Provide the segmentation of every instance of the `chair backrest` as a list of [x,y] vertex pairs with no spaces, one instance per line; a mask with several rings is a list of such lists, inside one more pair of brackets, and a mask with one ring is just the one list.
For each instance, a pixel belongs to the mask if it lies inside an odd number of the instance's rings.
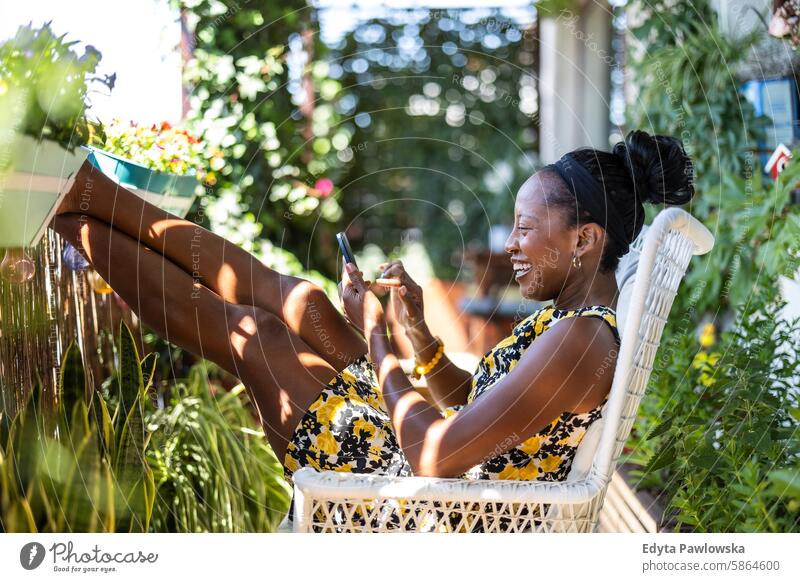
[[643,228],[630,250],[621,260],[616,272],[620,294],[617,304],[617,324],[620,331],[621,344],[610,394],[600,419],[591,426],[578,449],[567,481],[593,479],[602,487],[607,485],[633,425],[640,402],[648,383],[665,324],[679,286],[692,255],[704,255],[713,247],[714,239],[708,229],[686,212],[678,208],[668,208],[658,214],[651,225]]

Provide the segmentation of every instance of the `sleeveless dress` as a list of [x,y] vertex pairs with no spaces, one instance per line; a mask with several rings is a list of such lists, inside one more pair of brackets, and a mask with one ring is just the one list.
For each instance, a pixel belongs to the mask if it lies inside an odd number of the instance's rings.
[[[372,363],[366,354],[348,366],[328,384],[303,416],[291,438],[284,459],[284,475],[291,484],[292,475],[299,467],[308,466],[315,469],[400,476],[412,476],[412,470],[397,441]],[[498,450],[497,455],[473,467],[460,476],[466,479],[501,479],[557,481],[566,479],[576,451],[587,429],[600,415],[605,401],[587,413],[577,414],[565,411],[540,432],[507,451]],[[466,405],[451,406],[442,412],[447,417],[479,398],[515,367],[534,340],[559,321],[571,317],[598,317],[609,324],[619,345],[620,340],[614,310],[607,306],[595,305],[572,310],[561,310],[550,306],[541,308],[517,324],[510,335],[501,341],[484,355],[474,372]]]

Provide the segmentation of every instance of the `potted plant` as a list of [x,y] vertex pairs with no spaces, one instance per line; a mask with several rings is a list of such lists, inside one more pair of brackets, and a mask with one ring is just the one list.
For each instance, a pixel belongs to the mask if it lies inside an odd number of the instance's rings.
[[9,248],[36,246],[41,238],[54,212],[71,185],[70,179],[88,156],[88,151],[81,147],[89,143],[102,130],[86,117],[88,87],[96,81],[112,89],[115,76],[97,76],[95,72],[102,55],[89,45],[81,56],[73,48],[75,41],[66,42],[63,36],[56,36],[47,22],[40,29],[22,25],[14,37],[0,44],[0,247]]
[[[150,125],[115,120],[105,128],[106,139],[102,149],[93,148],[89,158],[92,163],[110,177],[146,200],[182,218],[188,213],[197,195],[200,179],[213,184],[213,172],[206,172],[205,149],[203,144],[191,134],[166,122]],[[222,163],[221,157],[216,155],[211,157],[210,165],[218,170]]]

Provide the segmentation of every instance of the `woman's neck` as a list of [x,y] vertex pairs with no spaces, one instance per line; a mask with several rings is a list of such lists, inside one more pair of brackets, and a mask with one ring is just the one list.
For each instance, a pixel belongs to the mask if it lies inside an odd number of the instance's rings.
[[611,273],[598,273],[590,279],[578,279],[568,282],[554,301],[554,305],[557,309],[568,310],[593,305],[606,305],[616,310],[619,292],[615,274]]

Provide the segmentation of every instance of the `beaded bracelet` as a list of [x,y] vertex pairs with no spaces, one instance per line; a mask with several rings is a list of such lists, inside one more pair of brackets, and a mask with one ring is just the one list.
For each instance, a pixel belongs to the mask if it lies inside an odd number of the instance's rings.
[[436,353],[430,361],[426,364],[422,364],[416,363],[414,370],[414,378],[418,380],[421,376],[429,373],[439,362],[444,352],[444,348],[442,340],[437,336],[434,337],[439,345]]

